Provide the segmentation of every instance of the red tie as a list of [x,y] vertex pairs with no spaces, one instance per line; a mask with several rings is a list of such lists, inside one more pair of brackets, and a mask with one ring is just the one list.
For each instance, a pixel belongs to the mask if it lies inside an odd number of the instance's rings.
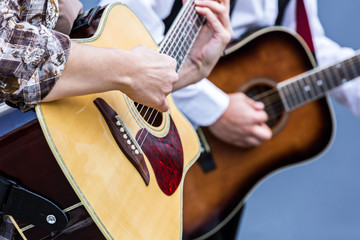
[[312,39],[312,36],[310,28],[309,22],[303,0],[297,0],[296,11],[296,24],[297,22],[296,30],[299,35],[303,38],[312,52],[316,51],[315,50]]

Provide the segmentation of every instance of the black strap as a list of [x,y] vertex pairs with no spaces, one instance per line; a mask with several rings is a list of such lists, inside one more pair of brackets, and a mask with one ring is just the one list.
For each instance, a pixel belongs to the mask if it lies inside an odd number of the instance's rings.
[[66,226],[68,222],[68,218],[62,210],[53,203],[41,196],[23,188],[18,185],[14,182],[0,176],[0,212],[4,215],[11,215],[16,219],[22,221],[26,223],[30,223],[45,230],[53,231],[58,230],[63,230]]
[[232,15],[232,13],[236,3],[236,0],[230,0],[230,18]]
[[170,13],[163,21],[165,25],[165,29],[164,34],[166,34],[170,28],[171,26],[171,25],[176,17],[182,6],[182,0],[175,0]]
[[285,9],[288,4],[290,0],[278,0],[278,14],[276,19],[275,24],[276,25],[278,26],[282,24],[283,17],[285,10]]
[[[166,34],[170,27],[172,23],[176,17],[182,6],[182,0],[175,0],[172,8],[170,13],[163,21],[165,25],[165,31],[164,33]],[[281,25],[286,7],[288,4],[290,0],[278,0],[278,14],[275,23],[275,25]],[[230,16],[232,15],[236,0],[230,0]]]

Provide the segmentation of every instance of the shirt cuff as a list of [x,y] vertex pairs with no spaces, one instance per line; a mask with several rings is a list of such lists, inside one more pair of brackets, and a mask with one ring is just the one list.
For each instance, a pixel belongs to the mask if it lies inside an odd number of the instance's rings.
[[224,113],[227,108],[229,104],[229,96],[217,87],[207,79],[204,79],[199,82],[188,86],[177,91],[173,92],[172,96],[177,106],[182,113],[186,116],[195,129],[199,126],[208,126],[212,124]]

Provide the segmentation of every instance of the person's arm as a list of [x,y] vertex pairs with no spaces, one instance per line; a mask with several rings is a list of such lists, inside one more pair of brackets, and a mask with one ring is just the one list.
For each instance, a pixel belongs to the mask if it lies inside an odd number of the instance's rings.
[[266,141],[271,139],[272,135],[272,131],[266,124],[268,117],[267,113],[264,110],[264,104],[261,102],[257,102],[248,97],[244,94],[239,92],[240,93],[234,93],[229,95],[229,105],[225,111],[217,120],[217,121],[209,126],[210,131],[216,136],[223,141],[236,146],[245,148],[257,146]]
[[[346,59],[355,54],[355,51],[352,49],[347,47],[343,47],[331,39],[327,37],[322,25],[317,14],[317,1],[308,1],[310,22],[313,34],[314,42],[318,63],[321,66],[332,64],[338,61]],[[360,119],[360,79],[359,77],[355,79],[345,84],[344,84],[330,92],[330,95],[340,103],[346,107],[356,116]]]
[[[172,86],[175,82],[174,74],[170,71],[175,68],[174,63],[167,55],[159,54],[154,58],[155,51],[144,53],[144,47],[132,51],[135,55],[119,49],[104,49],[98,48],[88,49],[90,46],[83,46],[73,43],[70,56],[66,67],[60,79],[48,96],[43,100],[48,101],[69,96],[73,96],[90,93],[95,91],[99,92],[113,89],[117,89],[127,94],[130,98],[143,104],[165,112],[168,108],[165,98],[167,94],[174,90]],[[223,0],[223,2],[216,2],[211,0],[195,1],[197,13],[205,15],[208,24],[204,25],[189,55],[188,59],[181,69],[179,75],[179,81],[174,85],[174,89],[196,82],[208,75],[220,56],[231,35],[231,29],[228,15],[229,13],[229,4],[228,0]],[[110,76],[104,78],[104,71]],[[88,59],[86,62],[80,59]],[[98,67],[94,70],[93,65]],[[141,60],[143,57],[146,61]]]
[[252,147],[260,145],[263,142],[269,140],[272,136],[272,131],[265,123],[268,117],[264,109],[264,105],[260,102],[256,102],[249,98],[244,93],[240,93],[227,94],[223,92],[208,80],[205,79],[200,82],[189,86],[174,92],[173,95],[174,100],[180,110],[188,117],[194,128],[207,126],[214,135],[223,141],[238,147]]
[[170,57],[143,46],[137,47],[129,51],[119,49],[101,48],[72,42],[69,59],[62,74],[51,92],[44,99],[44,101],[50,101],[66,97],[109,91],[110,90],[120,90],[132,99],[147,106],[155,108],[161,111],[168,111],[168,105],[165,98],[172,90],[173,84],[177,81],[178,77],[175,71],[176,61]]
[[[317,1],[309,0],[305,0],[305,4],[312,33],[316,54],[317,62],[319,66],[325,66],[347,58],[353,55],[355,52],[352,48],[343,47],[328,37],[327,37],[323,27],[318,16]],[[330,92],[330,95],[347,108],[356,116],[360,119],[360,78],[357,78],[345,84],[344,84]],[[284,16],[285,25],[291,28],[292,27],[296,26],[295,19],[295,4],[292,4]]]
[[69,41],[69,37],[56,31],[51,30],[41,24],[33,25],[23,20],[26,16],[18,17],[17,7],[0,3],[2,12],[0,18],[1,31],[0,46],[1,50],[0,59],[1,72],[0,85],[0,101],[6,101],[16,105],[24,111],[29,110],[41,101],[50,101],[66,97],[113,90],[119,90],[125,93],[135,101],[165,112],[169,108],[165,98],[171,91],[174,83],[178,79],[178,75],[175,71],[176,63],[172,58],[145,47],[137,47],[130,51],[94,47]]
[[174,86],[174,91],[188,85],[199,81],[208,76],[222,54],[223,50],[231,39],[232,31],[229,14],[229,0],[221,0],[217,1],[211,0],[195,0],[195,8],[198,13],[206,17],[207,23],[202,28],[188,56],[179,72],[179,80]]
[[[222,104],[221,101],[225,102],[226,97],[221,97],[224,93],[220,93],[213,84],[207,84],[206,89],[199,90],[198,94],[194,95],[194,98],[200,98],[200,96],[204,96],[203,101],[196,102],[192,101],[193,106],[201,105],[203,107],[197,108],[201,113],[197,114],[192,110],[187,112],[187,117],[194,119],[192,115],[196,114],[199,119],[209,115],[209,111],[212,111],[213,107],[205,107],[216,102],[220,109],[210,112],[211,118],[216,120],[208,125],[211,132],[221,140],[239,147],[251,147],[259,145],[264,141],[269,140],[272,136],[272,131],[265,123],[267,119],[267,115],[264,110],[264,106],[262,103],[253,101],[242,93],[236,93],[229,95],[229,99],[228,104]],[[205,68],[202,77],[206,77],[210,72],[216,63],[217,60],[208,64],[208,68]],[[196,60],[196,55],[188,57],[189,61],[194,61],[195,65],[202,65]],[[204,51],[211,51],[211,45],[202,47]],[[218,113],[221,112],[224,105],[227,105],[226,109],[219,116]],[[196,44],[205,44],[200,37],[199,40]],[[175,99],[175,103],[179,98],[181,94],[177,93]],[[208,95],[207,92],[218,92],[217,94]],[[188,69],[185,68],[189,73],[194,72]],[[228,20],[222,19],[225,23]],[[177,88],[181,83],[174,87]],[[201,75],[197,76],[192,77],[201,77]],[[182,76],[180,71],[180,73],[180,79]],[[214,55],[219,54],[214,52]],[[208,29],[204,29],[206,32]],[[194,121],[201,122],[199,120]]]
[[[35,13],[40,9],[23,9],[23,12],[17,12],[22,6],[14,4],[10,5],[6,2],[1,1],[0,4],[0,61],[0,102],[7,101],[17,106],[24,111],[31,109],[45,97],[54,85],[64,67],[66,61],[69,54],[70,41],[68,37],[60,33],[48,29],[44,24],[50,25],[54,22],[42,22],[41,15]],[[32,21],[38,24],[32,25],[25,21],[30,17]],[[22,16],[21,13],[28,13],[29,15]]]
[[[173,92],[172,95],[177,106],[190,121],[195,129],[199,126],[208,126],[213,130],[215,135],[225,142],[230,142],[240,146],[252,146],[268,139],[272,134],[270,129],[262,121],[261,125],[253,119],[265,119],[266,113],[262,110],[253,108],[253,106],[247,103],[251,100],[239,93],[231,97],[222,91],[206,79],[204,79],[199,82],[190,85]],[[139,0],[135,1],[131,0],[122,1],[131,8],[141,20],[153,36],[157,44],[162,40],[164,31],[164,25],[161,19],[169,15],[173,2],[160,0],[152,1]],[[182,74],[186,75],[184,70],[187,69],[189,75],[195,71],[190,71],[191,67],[185,68],[184,66]],[[112,0],[103,0],[99,3],[102,5],[112,2]],[[192,75],[195,78],[200,78],[201,76]],[[240,102],[236,101],[241,98]]]

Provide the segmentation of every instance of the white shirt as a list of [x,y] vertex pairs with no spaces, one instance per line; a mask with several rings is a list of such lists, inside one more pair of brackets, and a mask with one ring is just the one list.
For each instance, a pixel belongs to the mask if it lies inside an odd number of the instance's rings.
[[[173,93],[172,95],[177,106],[191,122],[195,128],[198,126],[207,126],[213,123],[221,116],[228,106],[229,100],[228,96],[215,86],[209,81],[205,79],[197,83],[186,87]],[[233,39],[239,38],[250,26],[274,25],[278,10],[278,0],[237,0],[232,15],[231,22],[234,32]],[[317,15],[317,0],[304,0],[309,20],[318,62],[319,66],[330,64],[334,62],[348,57],[354,54],[354,50],[347,48],[341,47],[336,43],[325,36],[324,30]],[[154,38],[158,44],[163,38],[164,26],[162,20],[169,15],[174,1],[164,0],[122,0],[122,2],[129,6],[142,21]],[[356,116],[360,118],[360,79],[358,78],[343,85],[332,92],[332,96],[352,111]],[[296,29],[295,10],[296,0],[290,0],[284,14],[282,25],[293,31]],[[99,5],[104,5],[112,2],[115,0],[102,0]]]

